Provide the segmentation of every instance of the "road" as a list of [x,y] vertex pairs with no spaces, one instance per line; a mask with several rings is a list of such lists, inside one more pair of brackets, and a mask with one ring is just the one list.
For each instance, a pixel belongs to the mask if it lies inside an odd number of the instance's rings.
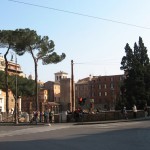
[[0,126],[0,149],[3,150],[52,150],[50,149],[57,150],[150,150],[150,120],[145,121],[121,122],[102,124],[81,125],[63,124],[54,124],[51,126],[18,126],[20,127],[15,126],[11,127],[12,126]]

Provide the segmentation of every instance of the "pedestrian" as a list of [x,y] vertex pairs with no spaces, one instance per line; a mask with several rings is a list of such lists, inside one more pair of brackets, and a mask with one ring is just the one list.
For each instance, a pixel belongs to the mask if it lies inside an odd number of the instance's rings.
[[51,110],[49,112],[49,123],[52,123],[52,120],[53,114]]
[[47,123],[47,113],[45,109],[44,114],[44,123]]
[[148,111],[147,104],[145,104],[144,109],[145,119],[148,115]]
[[38,112],[37,110],[34,114],[35,121],[36,125],[38,121]]
[[123,114],[125,119],[128,119],[127,115],[127,111],[125,106],[123,109]]
[[133,117],[136,118],[137,118],[137,108],[135,104],[133,107]]
[[43,122],[43,112],[40,112],[40,122]]

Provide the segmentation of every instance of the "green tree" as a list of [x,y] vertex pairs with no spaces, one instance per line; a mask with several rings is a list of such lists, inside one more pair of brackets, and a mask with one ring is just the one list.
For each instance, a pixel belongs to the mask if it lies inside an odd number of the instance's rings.
[[149,70],[149,67],[150,65],[146,47],[145,47],[141,37],[139,37],[139,42],[134,44],[134,49],[132,50],[127,42],[125,49],[126,56],[123,56],[120,69],[123,70],[124,70],[126,77],[124,81],[124,85],[123,85],[125,89],[124,95],[126,99],[127,103],[127,107],[130,108],[135,104],[140,108],[144,105],[144,103],[148,101],[149,93],[150,89],[147,81],[150,74],[148,74],[147,70]]
[[9,100],[8,93],[8,87],[9,89],[8,84],[8,63],[7,56],[10,50],[13,49],[14,49],[15,43],[17,39],[16,38],[16,32],[15,32],[11,30],[0,30],[0,48],[3,48],[5,50],[6,48],[6,53],[4,54],[5,64],[5,83],[6,99],[6,109],[7,115],[9,111],[8,108],[8,98]]
[[[35,80],[28,79],[23,77],[17,76],[17,90],[16,88],[16,75],[8,75],[8,82],[9,88],[12,92],[15,98],[16,91],[16,89],[19,96],[33,96],[35,86],[34,81]],[[3,82],[5,78],[5,73],[4,71],[0,71],[0,89],[5,89],[5,83]]]
[[51,39],[50,41],[48,36],[44,36],[42,37],[38,35],[37,35],[36,31],[28,29],[18,29],[18,32],[21,33],[20,39],[21,38],[16,45],[16,52],[18,55],[22,55],[26,52],[30,53],[32,57],[34,62],[35,72],[35,94],[36,106],[36,110],[40,109],[39,108],[38,103],[38,71],[37,73],[38,61],[41,60],[42,60],[42,64],[45,65],[54,63],[55,64],[61,62],[64,58],[65,60],[66,55],[63,53],[60,55],[58,55],[55,51],[54,53],[54,48],[55,46],[53,41]]
[[4,71],[0,71],[0,89],[5,89],[5,82],[4,84],[5,79],[5,75]]

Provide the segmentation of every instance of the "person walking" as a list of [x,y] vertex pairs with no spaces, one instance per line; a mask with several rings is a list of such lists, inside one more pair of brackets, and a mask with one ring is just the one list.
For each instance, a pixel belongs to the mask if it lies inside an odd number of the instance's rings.
[[34,116],[36,125],[38,122],[38,111],[35,111]]
[[133,107],[133,117],[136,118],[137,118],[137,108],[135,104]]
[[144,109],[145,118],[147,118],[148,115],[148,111],[147,104],[145,104]]
[[53,114],[51,110],[49,110],[49,123],[52,123],[52,120]]
[[125,106],[123,109],[123,114],[125,119],[128,119],[127,115],[127,111]]

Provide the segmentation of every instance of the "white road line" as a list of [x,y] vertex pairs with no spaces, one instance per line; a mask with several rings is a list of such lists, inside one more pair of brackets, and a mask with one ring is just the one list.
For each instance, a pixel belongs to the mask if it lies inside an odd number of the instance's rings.
[[129,126],[133,125],[137,124],[135,125],[140,124],[140,122],[118,122],[120,123],[115,123],[103,124],[99,124],[93,128],[108,128],[121,127],[125,127],[129,125],[131,125]]

